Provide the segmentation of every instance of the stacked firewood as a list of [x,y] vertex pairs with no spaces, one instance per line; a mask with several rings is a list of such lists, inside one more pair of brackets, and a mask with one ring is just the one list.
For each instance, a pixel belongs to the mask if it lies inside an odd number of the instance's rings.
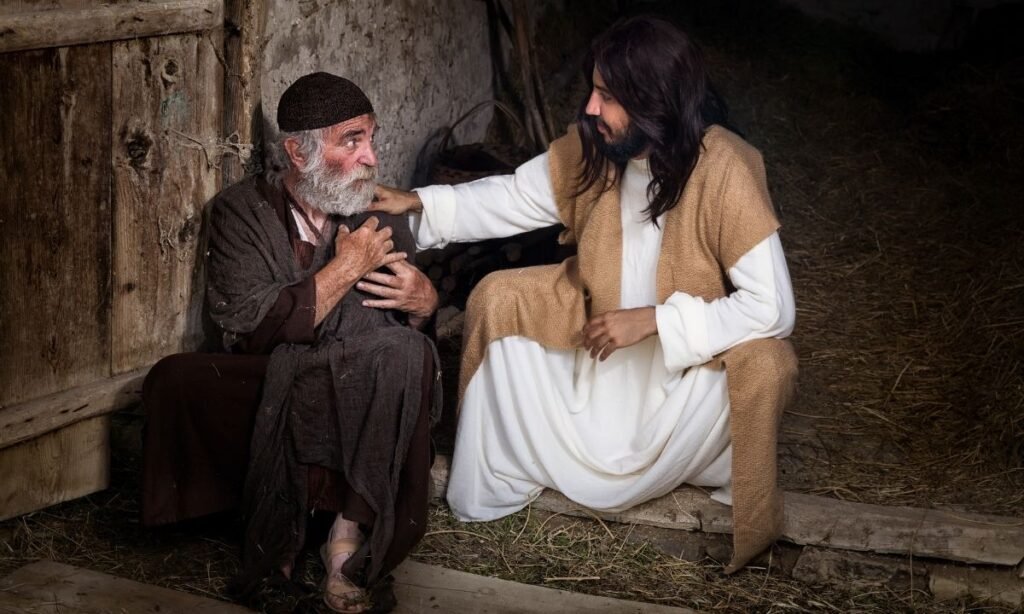
[[417,255],[417,263],[427,274],[437,289],[442,306],[453,306],[460,310],[464,309],[470,292],[482,278],[493,271],[559,262],[576,251],[574,247],[559,245],[557,238],[563,227],[559,225],[505,238],[472,243],[451,244],[444,248],[424,251]]

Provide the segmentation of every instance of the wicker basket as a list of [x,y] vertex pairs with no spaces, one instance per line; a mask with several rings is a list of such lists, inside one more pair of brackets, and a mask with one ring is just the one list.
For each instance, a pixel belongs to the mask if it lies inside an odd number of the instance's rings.
[[477,104],[455,121],[448,130],[440,145],[439,152],[429,174],[429,183],[434,184],[454,184],[466,182],[493,175],[508,174],[531,157],[531,152],[519,144],[501,144],[475,143],[456,146],[449,148],[449,142],[454,130],[458,125],[481,109],[491,105],[505,113],[523,134],[522,124],[512,111],[503,103],[493,100],[489,100]]

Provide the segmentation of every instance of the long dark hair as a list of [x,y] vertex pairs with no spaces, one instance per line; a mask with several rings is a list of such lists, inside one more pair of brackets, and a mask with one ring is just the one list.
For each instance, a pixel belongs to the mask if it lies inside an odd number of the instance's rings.
[[[596,66],[607,88],[627,113],[631,128],[640,131],[650,145],[649,166],[652,178],[647,190],[649,205],[646,212],[652,222],[676,205],[697,162],[704,132],[712,124],[727,124],[727,107],[710,84],[700,51],[684,33],[668,21],[656,17],[640,16],[618,22],[594,41],[584,63],[588,92],[577,112],[577,124],[583,147],[583,163],[578,179],[576,196],[580,196],[600,182],[603,192],[613,187],[605,171],[609,162],[597,145],[601,135],[597,132],[595,118],[588,116],[585,111],[593,86],[592,72]],[[620,177],[626,163],[616,163]]]

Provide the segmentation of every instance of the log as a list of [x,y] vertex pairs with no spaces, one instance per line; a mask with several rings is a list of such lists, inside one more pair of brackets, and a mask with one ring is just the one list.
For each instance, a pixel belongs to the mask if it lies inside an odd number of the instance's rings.
[[795,493],[786,493],[786,527],[784,539],[793,543],[889,554],[910,554],[973,563],[1017,565],[1024,559],[1024,519],[989,515],[948,512],[932,509],[873,505]]
[[864,592],[870,590],[887,589],[898,592],[911,590],[915,586],[920,587],[927,583],[927,572],[924,564],[910,557],[896,558],[856,552],[840,551],[814,547],[804,547],[792,571],[793,578],[805,584],[834,586],[849,590]]
[[141,401],[142,383],[150,367],[146,367],[132,372],[80,386],[8,407],[0,408],[0,449],[8,447],[97,416],[121,410]]
[[1013,574],[1007,574],[1004,570],[982,569],[961,566],[945,565],[930,565],[929,588],[937,600],[943,601],[964,599],[969,595],[976,600],[1011,608],[1018,612],[1024,605],[1024,582]]
[[206,30],[221,27],[223,20],[223,0],[171,0],[158,2],[128,2],[84,8],[39,10],[12,12],[8,10],[0,11],[0,53],[34,49],[50,48]]
[[506,260],[510,263],[516,263],[522,258],[523,246],[516,242],[508,242],[501,246],[500,250],[504,255]]
[[[801,545],[810,545],[849,550],[931,557],[960,562],[1015,566],[1024,561],[1024,519],[967,513],[953,513],[920,508],[894,507],[857,503],[795,493],[785,493],[786,523],[782,540]],[[673,492],[625,511],[616,513],[587,510],[548,488],[531,505],[537,509],[583,517],[595,517],[610,521],[684,530],[698,530],[710,533],[732,533],[731,508],[713,501],[702,490],[684,486]],[[449,459],[438,455],[431,472],[435,496],[442,497],[447,487]]]

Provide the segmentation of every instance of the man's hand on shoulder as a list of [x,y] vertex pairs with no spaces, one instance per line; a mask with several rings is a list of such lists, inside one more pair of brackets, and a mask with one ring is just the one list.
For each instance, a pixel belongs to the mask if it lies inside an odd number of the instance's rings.
[[369,272],[355,286],[360,290],[382,298],[363,301],[364,306],[385,309],[396,309],[407,313],[418,321],[422,321],[430,317],[438,306],[438,296],[428,277],[406,260],[400,260],[385,265],[395,274],[391,275],[379,272]]
[[617,349],[633,345],[658,332],[654,306],[639,308],[614,310],[595,316],[589,320],[583,329],[583,347],[589,351],[591,358],[598,358],[602,361],[606,359]]
[[417,212],[422,210],[422,202],[417,193],[409,191],[405,191],[381,185],[376,186],[374,199],[370,207],[370,211],[379,211],[397,215],[401,215],[411,211]]

